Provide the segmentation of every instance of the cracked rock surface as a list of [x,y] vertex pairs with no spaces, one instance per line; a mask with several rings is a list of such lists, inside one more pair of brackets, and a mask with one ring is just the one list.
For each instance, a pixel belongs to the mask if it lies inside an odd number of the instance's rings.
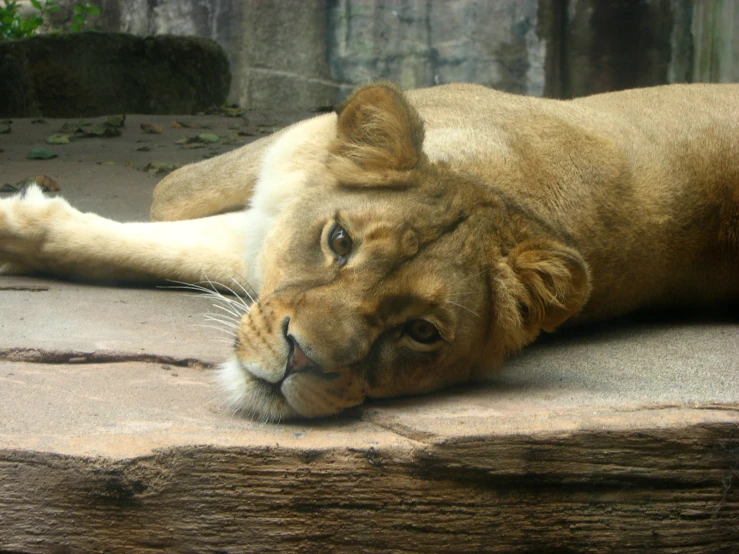
[[[84,551],[294,551],[383,552],[576,550],[589,553],[618,550],[681,552],[730,552],[739,542],[739,324],[736,313],[667,314],[567,330],[539,342],[508,362],[500,376],[483,387],[456,389],[431,396],[374,402],[331,420],[274,425],[244,420],[222,409],[212,369],[230,353],[201,315],[211,310],[208,301],[179,290],[129,288],[37,278],[0,276],[0,550],[13,552]],[[170,116],[129,116],[121,137],[80,139],[54,147],[59,157],[45,161],[24,159],[27,154],[64,122],[15,120],[10,134],[0,136],[0,185],[43,173],[54,179],[74,206],[122,219],[145,219],[155,178],[142,169],[156,160],[176,165],[225,151],[287,122],[284,116],[254,113],[247,120],[212,116],[175,118],[191,127],[173,129]],[[175,141],[204,132],[224,135],[245,131],[240,142],[185,150]],[[140,124],[160,125],[164,132],[152,136],[140,130]]]

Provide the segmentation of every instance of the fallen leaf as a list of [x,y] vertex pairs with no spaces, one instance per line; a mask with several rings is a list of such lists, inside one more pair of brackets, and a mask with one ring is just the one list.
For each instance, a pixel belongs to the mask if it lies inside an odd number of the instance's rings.
[[4,183],[0,188],[0,193],[13,193],[18,192],[19,189],[13,185],[9,183]]
[[231,105],[213,106],[206,111],[207,114],[211,114],[220,115],[227,117],[238,117],[242,115],[245,111],[245,109],[241,108],[238,105],[235,104]]
[[89,138],[91,137],[106,138],[116,137],[122,135],[120,128],[118,127],[109,126],[103,123],[104,124],[98,124],[93,126],[89,129],[78,128],[75,134],[82,137]]
[[203,147],[204,144],[212,144],[218,142],[221,138],[220,136],[212,133],[201,133],[201,134],[176,141],[176,144],[181,144],[185,148],[198,148]]
[[39,175],[35,177],[35,183],[43,189],[48,192],[56,192],[61,190],[59,184],[53,179],[45,175]]
[[137,149],[136,150],[140,152],[148,152],[152,150],[152,148],[148,146],[143,146]]
[[57,154],[52,150],[44,148],[34,148],[27,154],[27,159],[37,159],[42,160],[56,158]]
[[13,187],[17,190],[22,190],[32,185],[37,185],[46,192],[56,192],[61,190],[57,182],[46,175],[36,175],[38,176],[25,178],[17,182]]
[[161,134],[163,131],[162,127],[158,125],[145,123],[146,124],[141,124],[141,128],[145,133],[154,134]]
[[2,126],[4,127],[0,127],[0,134],[7,134],[11,133],[12,128],[9,126]]
[[60,134],[50,135],[50,136],[46,138],[46,144],[59,145],[69,144],[70,140],[69,136]]
[[70,122],[65,122],[58,131],[61,133],[70,133],[74,134],[81,130],[79,124]]
[[47,122],[46,120],[42,118],[37,118],[39,119],[35,119],[31,120],[31,123],[34,124],[46,124]]
[[158,161],[153,161],[148,164],[144,167],[144,171],[145,171],[151,175],[158,176],[165,175],[179,168],[181,165]]
[[7,125],[12,125],[13,121],[9,119],[3,119],[5,120],[0,120],[0,124]]
[[126,115],[113,115],[109,116],[104,120],[103,125],[107,127],[120,128],[125,126]]
[[45,192],[55,192],[60,190],[59,185],[52,179],[44,175],[37,176],[24,178],[13,185],[7,185],[7,188],[2,192],[13,192],[22,191],[33,185],[37,185]]
[[219,135],[211,133],[202,133],[197,136],[197,138],[200,142],[209,143],[214,143],[219,141],[221,137]]
[[171,127],[176,129],[185,128],[189,128],[190,126],[184,123],[174,120],[171,124]]

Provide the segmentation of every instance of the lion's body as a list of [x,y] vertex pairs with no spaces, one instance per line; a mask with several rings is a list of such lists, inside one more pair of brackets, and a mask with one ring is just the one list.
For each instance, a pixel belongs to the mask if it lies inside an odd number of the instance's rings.
[[[480,181],[528,208],[580,252],[591,269],[592,296],[581,312],[581,317],[608,317],[654,303],[710,301],[739,294],[736,266],[739,235],[739,86],[691,86],[662,87],[599,95],[565,103],[522,98],[471,88],[477,98],[490,97],[489,102],[474,102],[475,110],[466,109],[465,118],[475,122],[464,139],[457,137],[440,145],[440,151],[454,151],[459,143],[468,149],[472,143],[486,145],[486,151],[476,153],[481,161],[459,160],[451,154],[452,165],[477,175]],[[432,130],[436,125],[433,117],[425,120]],[[445,128],[451,122],[442,120],[438,125]],[[424,102],[432,107],[433,97]]]
[[[406,92],[425,124],[424,152],[433,160],[447,162],[454,170],[474,174],[482,185],[524,204],[549,226],[573,242],[590,266],[594,284],[590,299],[578,317],[610,317],[652,304],[706,302],[739,295],[736,264],[739,248],[739,85],[710,85],[668,86],[598,95],[565,102],[509,95],[476,85],[452,85]],[[204,212],[201,189],[224,190],[224,182],[210,172],[207,179],[196,181],[186,175],[175,175],[164,207],[154,206],[161,219],[201,217],[215,212]],[[250,189],[236,182],[235,205],[248,201]],[[320,132],[335,133],[335,114],[328,114]],[[182,213],[191,198],[194,211]],[[237,173],[234,180],[243,180],[244,173]],[[224,202],[217,210],[233,207]],[[254,159],[242,155],[239,162]]]
[[[328,415],[367,398],[424,392],[484,377],[499,366],[504,356],[564,322],[608,317],[659,304],[690,304],[739,300],[739,85],[684,85],[610,93],[568,102],[514,96],[473,85],[452,85],[402,93],[387,84],[358,90],[339,111],[302,122],[234,152],[177,171],[156,187],[151,224],[117,224],[74,211],[61,201],[11,199],[0,205],[0,251],[16,269],[91,276],[155,277],[190,281],[235,279],[260,291],[262,299],[240,323],[235,359],[224,367],[224,378],[237,408],[266,418]],[[101,252],[99,237],[106,232],[112,246]],[[246,213],[216,215],[249,203]]]

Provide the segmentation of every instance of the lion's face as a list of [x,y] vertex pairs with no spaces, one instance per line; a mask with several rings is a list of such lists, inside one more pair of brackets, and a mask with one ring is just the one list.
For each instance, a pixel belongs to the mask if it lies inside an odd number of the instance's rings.
[[[473,183],[428,160],[422,154],[423,127],[395,90],[383,88],[379,96],[355,94],[340,115],[337,143],[325,172],[287,207],[268,232],[262,255],[264,279],[260,298],[244,316],[237,332],[236,356],[224,369],[235,407],[252,415],[270,420],[331,415],[371,398],[425,393],[480,377],[489,368],[499,365],[504,355],[531,340],[547,322],[527,323],[539,309],[516,272],[526,272],[526,253],[517,254],[504,217],[505,208]],[[400,139],[389,131],[368,141],[368,119],[377,126],[378,106],[392,112]],[[388,113],[381,113],[382,122],[387,123]]]
[[449,198],[428,199],[419,189],[381,191],[333,188],[323,194],[298,199],[274,227],[267,240],[263,262],[266,272],[261,298],[244,318],[239,329],[236,353],[247,379],[254,378],[259,395],[269,399],[275,414],[311,416],[328,415],[362,402],[367,397],[382,397],[426,392],[467,380],[476,356],[470,355],[483,340],[489,318],[489,300],[485,272],[476,255],[474,224]]

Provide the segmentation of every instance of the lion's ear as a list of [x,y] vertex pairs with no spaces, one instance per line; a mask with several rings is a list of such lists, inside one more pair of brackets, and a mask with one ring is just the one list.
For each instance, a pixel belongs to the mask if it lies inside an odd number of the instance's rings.
[[417,166],[422,156],[422,145],[424,137],[423,123],[418,113],[409,103],[402,92],[395,86],[389,83],[380,83],[359,88],[341,104],[337,110],[338,116],[338,135],[339,139],[335,153],[339,156],[349,160],[359,168],[366,171],[380,170],[403,171],[410,170]]
[[525,241],[517,246],[509,253],[508,262],[522,285],[517,296],[524,326],[529,333],[538,333],[540,329],[551,333],[558,326],[581,310],[589,296],[591,287],[589,271],[585,262],[577,251],[552,240],[540,240],[536,241]]

